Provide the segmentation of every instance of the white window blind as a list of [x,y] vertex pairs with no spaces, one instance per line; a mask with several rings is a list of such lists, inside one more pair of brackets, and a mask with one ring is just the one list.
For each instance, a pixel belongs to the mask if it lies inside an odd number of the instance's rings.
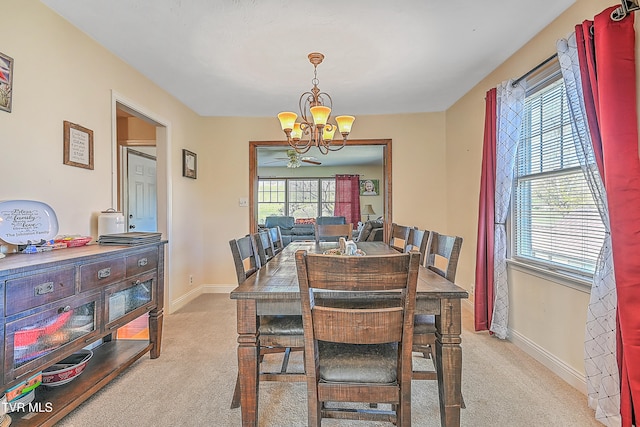
[[542,265],[556,271],[582,275],[592,275],[604,236],[604,228],[576,155],[564,85],[558,70],[545,76],[538,85],[532,84],[527,92],[521,135],[516,163],[514,200],[512,214],[513,257],[521,261]]

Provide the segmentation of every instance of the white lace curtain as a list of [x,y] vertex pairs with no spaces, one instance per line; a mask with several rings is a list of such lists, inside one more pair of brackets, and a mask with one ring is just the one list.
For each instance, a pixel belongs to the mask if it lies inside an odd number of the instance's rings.
[[501,83],[497,88],[497,115],[496,180],[494,242],[494,305],[490,330],[499,338],[503,339],[507,338],[509,306],[506,261],[507,240],[506,235],[506,222],[511,198],[515,159],[517,150],[524,107],[525,91],[522,82],[515,87],[511,79]]
[[614,272],[609,219],[605,189],[596,164],[585,110],[575,32],[566,39],[562,39],[557,42],[557,49],[570,109],[575,146],[583,170],[606,230],[604,243],[600,253],[594,275],[587,315],[587,321],[585,331],[585,369],[589,406],[596,411],[596,419],[610,427],[621,426],[620,407],[620,391],[618,367],[616,357],[616,317],[617,299]]

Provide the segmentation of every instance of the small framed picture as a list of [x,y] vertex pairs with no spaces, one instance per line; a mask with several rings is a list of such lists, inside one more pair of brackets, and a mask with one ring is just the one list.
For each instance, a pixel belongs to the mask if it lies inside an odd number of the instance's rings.
[[183,156],[183,176],[188,178],[197,179],[197,155],[189,150],[184,149],[182,150]]
[[364,180],[360,180],[360,196],[375,196],[379,195],[379,180],[375,179],[368,179]]
[[0,110],[8,112],[11,112],[12,104],[12,93],[13,85],[12,87],[13,69],[13,59],[10,57],[0,53]]
[[81,126],[64,120],[63,159],[63,164],[93,170],[94,168],[94,156],[93,131]]

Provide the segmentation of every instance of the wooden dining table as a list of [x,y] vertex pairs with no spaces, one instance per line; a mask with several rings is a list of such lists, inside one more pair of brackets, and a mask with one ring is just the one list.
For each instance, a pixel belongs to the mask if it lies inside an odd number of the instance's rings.
[[[230,293],[230,298],[237,300],[238,368],[240,383],[240,401],[243,426],[258,426],[259,352],[259,315],[301,315],[300,297],[295,258],[295,251],[305,250],[311,253],[321,253],[338,246],[336,242],[305,242],[291,242],[285,249]],[[461,323],[461,300],[468,297],[467,291],[426,268],[421,266],[419,270],[417,292],[416,313],[435,315],[436,325],[436,367],[438,383],[441,427],[456,427],[460,425],[462,370]],[[356,245],[367,255],[384,255],[398,252],[383,242],[361,242]]]

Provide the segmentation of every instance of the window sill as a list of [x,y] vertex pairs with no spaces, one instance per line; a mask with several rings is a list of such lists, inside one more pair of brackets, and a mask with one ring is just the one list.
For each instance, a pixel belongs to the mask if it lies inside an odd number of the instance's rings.
[[534,265],[513,259],[507,259],[507,264],[516,270],[568,287],[589,294],[591,291],[592,282],[584,278],[567,274],[563,274],[543,267]]

